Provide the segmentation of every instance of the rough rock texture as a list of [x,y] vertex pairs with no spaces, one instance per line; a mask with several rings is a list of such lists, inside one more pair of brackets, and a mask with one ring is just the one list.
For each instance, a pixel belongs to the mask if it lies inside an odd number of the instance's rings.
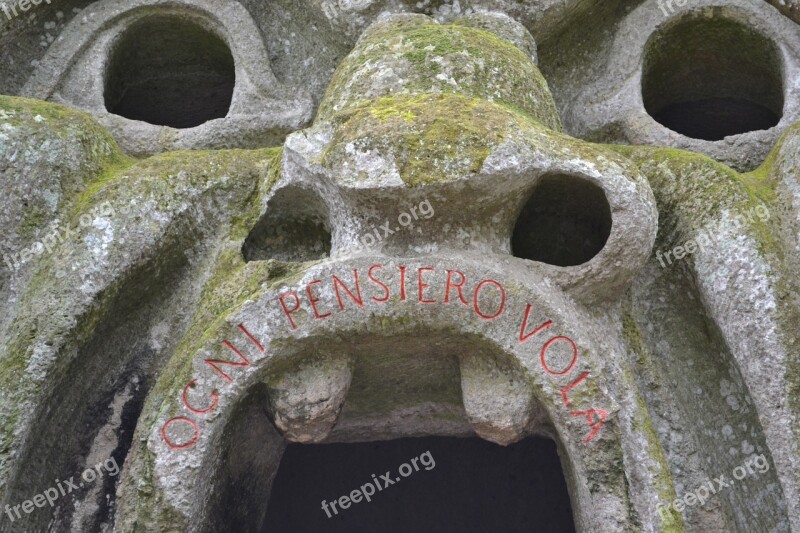
[[[14,506],[106,458],[115,457],[123,471],[15,522],[0,521],[1,531],[252,531],[262,525],[273,479],[287,442],[357,442],[427,435],[480,437],[504,445],[537,434],[557,442],[578,531],[800,532],[800,129],[798,103],[799,27],[766,2],[722,1],[406,3],[393,1],[225,2],[213,0],[105,0],[40,6],[10,22],[0,41],[4,56],[2,91],[40,98],[0,97],[0,299],[0,507]],[[209,110],[191,89],[207,88],[215,106],[225,91],[226,46],[235,65],[229,112],[190,128],[148,123],[108,112],[108,83],[146,95],[149,85],[125,77],[125,66],[156,70],[191,113]],[[781,115],[773,127],[710,140],[692,138],[664,126],[687,127],[683,98],[732,128],[772,110]],[[743,478],[701,504],[664,508],[709,481],[732,472],[761,455],[769,469]],[[156,48],[179,44],[166,34],[143,34],[172,24],[196,45],[155,56],[118,48],[127,42]],[[38,20],[53,16],[53,44],[41,53],[8,42],[35,42]],[[163,100],[144,97],[127,104],[163,119]],[[160,59],[198,66],[189,84]]]
[[776,7],[789,17],[796,22],[800,23],[800,3],[795,0],[771,0],[770,3]]

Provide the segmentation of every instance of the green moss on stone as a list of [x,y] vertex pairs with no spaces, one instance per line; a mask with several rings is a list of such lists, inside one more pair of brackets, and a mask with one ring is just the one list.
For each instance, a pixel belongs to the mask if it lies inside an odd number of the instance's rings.
[[786,130],[783,134],[761,166],[749,173],[742,174],[742,178],[754,192],[765,202],[772,203],[778,201],[778,196],[776,191],[779,186],[778,178],[775,174],[779,159],[788,138],[800,135],[800,123],[797,123]]
[[[180,406],[175,400],[187,382],[192,379],[196,355],[202,349],[217,345],[231,334],[232,330],[226,318],[249,299],[254,299],[264,290],[273,286],[293,279],[312,267],[314,263],[285,263],[274,261],[264,261],[245,263],[239,248],[221,251],[215,259],[213,270],[204,286],[190,325],[152,390],[148,395],[140,424],[146,434],[154,430],[159,417],[176,415]],[[142,494],[138,506],[140,510],[157,509],[164,513],[169,505],[161,501],[161,490],[156,490],[151,494]],[[143,450],[146,459],[142,462],[152,477],[155,458],[150,452]],[[155,486],[156,480],[150,478],[143,480],[145,484]]]
[[[410,187],[457,180],[480,171],[487,157],[503,143],[513,142],[544,149],[551,148],[563,157],[573,157],[594,162],[600,169],[614,165],[630,169],[629,176],[635,176],[634,166],[627,160],[599,145],[584,142],[545,127],[524,111],[509,104],[454,94],[439,93],[413,96],[396,96],[364,101],[336,115],[332,121],[333,137],[317,162],[353,181],[367,180],[371,175],[365,170],[356,170],[361,154],[382,158],[388,167],[394,166],[403,182]],[[647,188],[646,181],[632,179],[634,186]]]
[[260,204],[258,200],[273,184],[275,168],[280,166],[273,163],[280,157],[281,148],[266,148],[257,150],[228,150],[182,151],[161,154],[138,162],[133,165],[124,164],[112,167],[85,190],[78,198],[70,214],[73,226],[81,214],[91,211],[105,201],[112,201],[114,209],[126,207],[137,208],[130,205],[131,201],[137,202],[140,207],[147,198],[160,198],[158,208],[168,212],[179,199],[176,191],[192,188],[199,190],[210,188],[230,189],[242,187],[253,191],[244,205],[248,209],[235,212],[234,231],[255,220]]
[[255,189],[246,204],[248,208],[234,214],[231,231],[231,239],[243,241],[248,235],[256,224],[261,213],[262,206],[261,201],[271,190],[280,178],[282,167],[283,147],[269,148],[260,151],[255,164],[259,169],[260,173],[266,176],[261,185]]
[[[116,210],[134,200],[142,209],[133,218],[153,213],[163,220],[172,219],[165,231],[176,230],[161,243],[171,251],[164,259],[145,259],[117,282],[110,285],[78,316],[73,316],[74,309],[83,304],[72,301],[61,301],[58,293],[67,292],[55,275],[57,266],[48,261],[37,268],[19,305],[21,312],[9,331],[10,342],[4,347],[0,369],[0,383],[5,405],[0,442],[0,462],[5,461],[13,447],[23,416],[29,409],[30,400],[40,395],[39,389],[50,381],[30,380],[29,365],[36,339],[49,338],[49,332],[67,332],[66,338],[59,338],[56,345],[61,352],[76,353],[73,348],[85,345],[96,332],[100,321],[106,319],[113,310],[119,312],[120,292],[132,276],[142,276],[141,269],[173,269],[172,258],[182,262],[183,254],[174,252],[192,244],[198,238],[196,225],[177,218],[188,208],[187,214],[206,211],[209,216],[223,220],[233,212],[235,216],[223,230],[228,227],[232,238],[237,238],[238,229],[255,223],[263,203],[262,199],[279,175],[280,149],[238,150],[164,154],[129,166],[124,164],[102,174],[78,197],[71,210],[71,226],[78,231],[77,240],[85,230],[77,222],[78,216],[107,201]],[[276,265],[268,262],[245,264],[238,248],[219,254],[217,266],[201,297],[190,331],[183,339],[177,353],[195,354],[198,346],[211,338],[211,330],[227,336],[222,318],[228,310],[259,290]],[[159,413],[168,408],[175,408],[171,401],[191,371],[192,356],[187,356],[165,372],[153,391],[153,400]],[[51,377],[64,376],[74,360],[64,355],[56,359],[47,372]],[[112,217],[112,224],[124,225],[126,221]],[[50,319],[43,323],[42,316],[49,308]],[[73,246],[74,241],[66,241],[61,247]],[[280,267],[278,271],[284,276],[288,268]],[[153,485],[155,480],[145,480],[144,485]]]
[[102,170],[100,174],[88,183],[86,188],[81,194],[77,196],[70,214],[74,217],[89,210],[89,205],[93,197],[101,190],[112,184],[122,176],[124,172],[134,164],[135,160],[128,158],[122,154],[113,160]]
[[10,120],[11,124],[16,126],[27,122],[30,118],[41,117],[35,121],[46,120],[48,128],[61,130],[76,122],[80,122],[80,128],[89,131],[94,131],[108,137],[107,131],[101,126],[87,113],[73,109],[63,105],[35,99],[4,95],[0,95],[0,108],[5,114],[10,115],[6,120]]
[[515,132],[529,124],[526,118],[507,109],[482,100],[458,95],[434,94],[410,97],[381,98],[352,108],[336,116],[337,129],[327,151],[323,154],[322,163],[329,167],[348,157],[351,149],[361,152],[377,151],[380,155],[394,161],[403,182],[410,186],[444,181],[479,171],[491,150],[504,140],[510,132]]
[[[330,120],[337,113],[360,105],[363,101],[395,95],[413,96],[428,93],[446,93],[506,103],[522,110],[548,127],[557,130],[561,129],[560,120],[546,82],[533,62],[516,46],[487,31],[464,26],[419,23],[415,18],[412,23],[384,24],[370,30],[338,68],[319,109],[317,121]],[[386,71],[397,77],[395,83],[385,84],[381,81]],[[469,109],[462,109],[461,114],[467,114]]]
[[772,211],[771,199],[775,198],[774,188],[766,180],[740,174],[728,167],[705,156],[676,149],[638,146],[612,146],[610,148],[634,161],[649,181],[656,199],[660,216],[659,225],[659,243],[664,246],[681,244],[694,237],[699,230],[706,228],[709,223],[719,218],[723,210],[729,210],[731,216],[739,216],[759,246],[759,252],[766,256],[781,253],[772,227],[773,217],[765,221],[754,215],[755,209],[761,206]]
[[[781,182],[798,178],[797,151],[786,148],[788,140],[793,139],[795,147],[800,136],[800,122],[786,130],[763,164],[757,169],[745,175],[745,178],[770,191],[785,190],[785,185]],[[796,267],[785,265],[781,270],[781,275],[775,282],[775,287],[778,297],[777,317],[790,345],[794,335],[800,330],[800,308],[798,307],[800,290],[796,273]],[[797,357],[797,347],[793,346],[794,352],[789,355],[786,374],[787,388],[787,398],[791,412],[800,413],[800,357]],[[784,205],[792,201],[785,195],[777,195],[774,202],[779,215],[788,210],[794,209],[789,205]],[[776,220],[775,223],[786,224],[789,228],[783,227],[784,233],[796,231],[790,218],[788,222]],[[800,438],[800,416],[797,416],[793,426],[794,435]],[[783,260],[790,260],[798,255],[789,253]]]
[[[668,504],[677,498],[669,463],[660,440],[657,434],[644,399],[640,392],[635,392],[636,408],[632,422],[633,430],[643,435],[646,439],[648,456],[653,462],[649,467],[650,472],[654,475],[657,493],[661,501]],[[630,312],[624,311],[622,315],[622,325],[623,337],[629,350],[635,354],[637,358],[636,363],[642,373],[648,373],[653,367],[650,357],[638,326]],[[659,514],[661,533],[683,533],[685,529],[682,516],[675,508],[669,507],[666,518]],[[623,379],[630,390],[638,391],[637,382],[632,372],[626,367],[624,371]]]
[[124,155],[108,132],[87,113],[56,104],[33,99],[5,96],[0,96],[0,122],[12,126],[8,133],[14,145],[21,145],[21,154],[15,162],[32,175],[25,176],[35,183],[48,183],[48,189],[58,200],[56,205],[52,205],[40,195],[34,197],[33,203],[25,206],[23,217],[16,229],[21,238],[29,242],[41,238],[40,232],[52,220],[63,217],[79,201],[82,194],[120,169],[131,164],[133,160]]
[[[646,437],[648,456],[653,462],[649,468],[655,479],[657,493],[663,503],[668,504],[676,500],[677,496],[666,456],[643,399],[637,393],[637,408],[633,422],[633,429]],[[686,531],[682,516],[679,511],[670,506],[665,513],[659,512],[660,528],[661,533],[682,533]]]
[[[108,132],[88,114],[60,105],[33,99],[5,96],[0,96],[0,122],[11,126],[10,137],[43,151],[31,160],[25,154],[16,163],[30,166],[30,172],[47,172],[57,180],[55,192],[58,197],[57,206],[51,206],[42,200],[27,206],[17,230],[24,239],[32,241],[51,219],[63,217],[75,203],[81,192],[111,169],[130,160],[124,156]],[[18,305],[22,315],[11,325],[7,335],[10,340],[3,348],[0,369],[0,390],[3,394],[3,416],[0,425],[0,477],[6,476],[8,461],[23,416],[30,415],[29,398],[36,395],[43,385],[42,381],[30,379],[29,363],[33,353],[33,344],[40,330],[65,320],[63,316],[55,315],[48,317],[48,323],[43,323],[36,313],[59,289],[46,268],[38,268],[32,275]],[[103,310],[101,304],[89,309],[80,320],[90,328],[97,323]],[[84,326],[71,331],[68,339],[58,339],[78,343],[88,338],[89,332]],[[55,361],[57,373],[63,369],[66,358]]]
[[17,228],[17,230],[22,237],[26,239],[33,239],[37,231],[45,225],[52,215],[44,202],[28,206],[23,214],[23,218]]

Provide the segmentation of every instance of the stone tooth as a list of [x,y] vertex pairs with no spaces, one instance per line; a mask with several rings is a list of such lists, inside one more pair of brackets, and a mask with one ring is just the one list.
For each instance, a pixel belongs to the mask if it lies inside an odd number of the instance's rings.
[[469,420],[475,431],[481,438],[503,445],[509,445],[527,436],[543,414],[535,400],[533,388],[525,379],[522,371],[486,355],[468,355],[461,358],[461,383],[464,407]]
[[327,437],[337,422],[351,382],[352,374],[351,365],[348,357],[336,357],[328,359],[306,362],[289,371],[284,371],[270,377],[268,385],[270,413],[276,426],[288,440],[301,443],[314,443],[322,441]]

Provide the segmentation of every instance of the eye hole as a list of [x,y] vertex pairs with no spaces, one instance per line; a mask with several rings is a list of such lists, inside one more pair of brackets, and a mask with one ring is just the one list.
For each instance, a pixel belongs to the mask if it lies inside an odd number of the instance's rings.
[[642,84],[643,103],[648,113],[662,125],[678,133],[697,139],[716,141],[728,136],[758,130],[768,129],[778,124],[782,115],[784,102],[781,62],[776,45],[761,34],[736,21],[715,17],[690,15],[652,36],[646,46]]
[[566,175],[549,175],[541,178],[521,212],[512,236],[513,256],[563,267],[581,265],[595,257],[604,247],[610,235],[612,220],[609,204],[603,189],[584,179]]
[[174,16],[151,16],[135,24],[122,35],[112,51],[104,92],[105,104],[108,111],[126,118],[174,128],[192,128],[213,119],[226,117],[230,107],[235,83],[234,59],[229,48],[221,38],[196,24]]
[[255,261],[273,259],[290,262],[302,262],[320,259],[329,256],[331,252],[331,238],[328,208],[315,192],[298,187],[287,187],[278,191],[269,202],[266,214],[254,227],[245,241],[242,252],[246,261]]

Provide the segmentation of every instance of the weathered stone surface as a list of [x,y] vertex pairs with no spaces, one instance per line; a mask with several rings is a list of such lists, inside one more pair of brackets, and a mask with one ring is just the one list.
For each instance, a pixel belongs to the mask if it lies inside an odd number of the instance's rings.
[[[800,531],[800,289],[800,142],[795,79],[800,52],[798,27],[765,2],[507,2],[419,5],[365,1],[255,2],[116,0],[91,3],[81,13],[58,17],[58,39],[43,57],[9,48],[13,65],[37,57],[29,76],[9,76],[0,87],[83,109],[15,97],[0,97],[0,252],[13,255],[43,239],[57,226],[66,230],[19,268],[0,264],[0,494],[0,507],[15,505],[109,456],[125,467],[113,482],[74,493],[79,508],[64,502],[0,530],[218,531],[233,527],[257,531],[264,519],[273,479],[287,443],[359,442],[429,435],[480,437],[504,445],[537,434],[557,441],[578,531]],[[176,128],[122,118],[105,109],[106,73],[114,71],[113,46],[148,19],[176,23],[216,54],[220,37],[236,62],[230,113],[195,127]],[[783,105],[777,126],[705,142],[671,131],[650,116],[645,102],[668,103],[676,73],[693,66],[688,48],[704,39],[741,53],[742,96],[755,87]],[[702,505],[662,508],[757,455],[763,455],[770,469],[740,481]],[[642,69],[682,43],[686,60],[647,88]],[[675,42],[669,32],[688,21],[713,30]],[[738,75],[718,46],[712,62],[726,76]],[[777,94],[768,83],[777,68],[784,83]],[[154,48],[172,43],[166,35],[153,35]],[[22,18],[10,22],[15,35],[25,34]],[[738,36],[752,48],[736,50]]]
[[[718,456],[717,465],[729,462],[732,470],[749,449],[770,448],[787,502],[795,501],[798,488],[797,446],[791,443],[797,432],[793,364],[797,349],[796,256],[780,251],[795,248],[796,232],[785,232],[786,223],[794,227],[797,216],[795,202],[777,193],[788,182],[796,182],[796,171],[774,174],[773,160],[795,136],[796,128],[792,128],[767,164],[751,175],[737,175],[728,168],[697,155],[661,149],[621,149],[638,161],[653,186],[659,205],[674,205],[664,222],[655,249],[661,251],[688,242],[704,242],[688,261],[688,272],[681,269],[661,270],[658,259],[653,262],[650,275],[643,276],[633,291],[636,320],[661,326],[644,334],[643,348],[656,356],[653,374],[673,380],[671,400],[683,406],[664,417],[683,441],[692,433],[697,442],[682,445],[676,453],[685,458],[687,446],[702,450],[703,457]],[[717,518],[729,528],[760,527],[765,520],[751,513],[736,520]],[[690,465],[683,474],[689,476],[688,485],[699,485],[706,466]],[[666,304],[667,296],[678,292],[703,305],[700,314],[696,304]],[[726,503],[733,515],[736,508],[753,504],[739,493]],[[738,427],[729,423],[728,412],[738,412],[751,419]],[[678,361],[691,365],[698,384],[685,384],[686,376]],[[710,413],[693,429],[698,400]],[[762,444],[753,442],[753,429],[763,427]],[[697,511],[697,523],[709,528],[710,518]],[[796,521],[796,506],[788,505],[789,518]],[[713,413],[725,413],[717,423],[712,422]],[[695,322],[709,324],[702,328],[692,323],[692,314]],[[707,383],[715,383],[712,395]]]
[[460,367],[461,375],[461,385],[466,413],[477,434],[487,440],[505,445],[516,442],[544,419],[544,413],[537,413],[534,401],[535,394],[517,370],[508,368],[489,357],[469,353],[462,358]]
[[65,233],[67,225],[76,212],[75,198],[88,189],[98,184],[106,176],[131,162],[122,154],[111,137],[88,116],[59,106],[45,105],[38,101],[0,97],[3,125],[0,135],[0,152],[2,184],[2,195],[8,204],[0,212],[0,225],[3,229],[3,238],[0,247],[3,267],[0,271],[0,298],[7,303],[6,311],[0,317],[0,330],[4,329],[14,317],[13,310],[19,298],[20,285],[27,283],[33,271],[34,259],[47,251],[51,251],[58,241],[51,236]]
[[770,3],[780,10],[789,17],[796,22],[800,23],[800,3],[795,0],[770,0]]
[[[226,241],[225,235],[241,233],[234,221],[255,217],[254,191],[265,184],[271,162],[275,160],[274,151],[171,154],[123,168],[64,201],[75,207],[64,223],[67,228],[54,250],[43,254],[31,262],[32,274],[19,270],[9,284],[14,288],[24,276],[30,277],[20,297],[6,305],[12,319],[3,330],[2,413],[2,457],[0,465],[6,502],[22,501],[51,485],[53,473],[84,468],[75,455],[91,448],[95,432],[106,424],[103,410],[133,382],[138,382],[136,402],[141,403],[163,363],[158,362],[177,345],[174,336],[189,317],[177,311],[194,306],[200,288],[190,280],[204,269],[205,256],[217,254]],[[81,428],[85,423],[95,430],[87,434],[82,431],[65,433],[63,427]],[[88,155],[95,146],[78,142],[72,146]],[[89,225],[79,223],[80,213],[95,213]],[[141,346],[135,339],[142,331],[148,332]],[[114,431],[132,432],[133,427],[110,427]],[[235,223],[220,229],[222,220]],[[119,324],[112,316],[126,317]],[[117,153],[112,145],[109,160]],[[170,292],[157,288],[170,285]],[[51,114],[60,110],[49,105]],[[33,516],[25,527],[36,523]]]
[[[165,9],[160,12],[146,9],[154,3],[146,0],[139,3],[119,0],[90,6],[82,14],[81,19],[71,23],[81,31],[69,31],[50,49],[22,90],[22,94],[41,99],[53,100],[90,111],[113,133],[126,151],[135,155],[146,155],[179,149],[198,148],[254,147],[277,142],[288,132],[299,128],[312,118],[311,96],[296,90],[291,91],[278,81],[271,69],[267,50],[259,35],[257,27],[245,8],[237,2],[213,2],[182,0],[180,10]],[[136,57],[136,49],[146,45],[163,49],[165,54],[180,43],[170,38],[170,33],[181,23],[202,28],[203,32],[187,33],[184,39],[192,39],[185,45],[201,49],[198,53],[210,56],[215,53],[208,41],[215,35],[223,38],[235,65],[233,94],[221,117],[187,129],[153,124],[120,116],[111,112],[109,77],[114,72],[131,66],[119,64],[124,58],[115,58],[113,51],[124,45],[132,49],[122,51],[126,62]],[[166,92],[178,92],[182,90],[170,77],[177,67],[164,67],[156,63],[144,63],[144,68],[163,69],[154,73],[160,85],[142,105],[165,107],[177,104],[179,100],[159,102]],[[210,58],[191,58],[192,51],[188,49],[184,55],[177,57],[176,63],[196,61],[192,69],[212,68],[205,64]],[[132,42],[122,44],[122,37],[138,31]],[[147,72],[139,72],[140,79],[147,76]],[[163,43],[149,41],[163,39]]]
[[[560,129],[560,122],[545,81],[531,60],[530,46],[524,44],[524,29],[504,19],[502,36],[484,30],[472,28],[468,24],[479,26],[478,18],[465,19],[464,24],[443,25],[420,15],[395,15],[385,17],[373,25],[362,35],[356,48],[341,64],[331,82],[316,119],[317,123],[331,119],[334,114],[348,111],[360,102],[388,96],[411,96],[428,93],[445,93],[469,96],[505,104],[520,109],[552,129]],[[504,39],[509,33],[512,41]]]
[[278,372],[270,381],[268,389],[271,411],[275,425],[289,441],[306,443],[322,441],[327,438],[336,423],[350,385],[352,375],[347,357],[338,357],[334,354],[318,361],[302,364],[288,372]]

